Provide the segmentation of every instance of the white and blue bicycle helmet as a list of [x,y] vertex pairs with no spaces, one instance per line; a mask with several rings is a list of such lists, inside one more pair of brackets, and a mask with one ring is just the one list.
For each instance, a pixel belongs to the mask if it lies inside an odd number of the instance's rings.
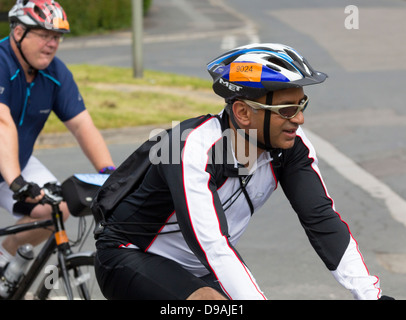
[[255,99],[265,95],[269,92],[292,87],[300,87],[320,83],[324,81],[328,76],[324,73],[315,71],[306,60],[294,49],[285,45],[270,43],[265,43],[261,44],[252,44],[236,48],[223,54],[207,64],[207,69],[213,79],[213,89],[215,93],[229,101],[241,97],[249,99]]
[[[237,99],[243,99],[254,100],[263,96],[267,97],[266,104],[271,105],[274,91],[288,88],[301,87],[308,85],[317,84],[323,82],[328,76],[324,73],[314,70],[306,60],[294,49],[285,45],[270,43],[254,44],[239,47],[227,52],[216,58],[207,65],[207,69],[213,79],[213,89],[215,93],[224,98],[229,105]],[[265,109],[264,126],[264,142],[254,141],[258,147],[271,152],[275,158],[279,151],[273,148],[269,137],[271,111]],[[229,107],[230,119],[236,129],[240,129],[236,121],[231,108]],[[245,137],[249,142],[253,139],[245,132]]]

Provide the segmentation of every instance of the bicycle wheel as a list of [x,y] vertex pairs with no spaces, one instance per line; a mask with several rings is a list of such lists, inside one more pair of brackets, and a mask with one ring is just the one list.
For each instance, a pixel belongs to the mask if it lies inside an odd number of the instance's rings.
[[[70,255],[66,259],[66,268],[68,272],[70,284],[73,292],[74,298],[79,300],[100,299],[104,299],[97,282],[94,270],[94,253],[78,253]],[[49,273],[41,282],[36,294],[34,298],[41,300],[65,300],[67,297],[64,286],[64,282],[60,268],[55,266],[50,266]]]

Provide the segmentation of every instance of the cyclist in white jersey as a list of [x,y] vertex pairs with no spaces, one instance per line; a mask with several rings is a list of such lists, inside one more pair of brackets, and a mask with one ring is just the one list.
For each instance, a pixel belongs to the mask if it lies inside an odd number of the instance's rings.
[[347,224],[342,221],[321,177],[314,148],[301,128],[309,98],[305,95],[303,86],[322,83],[328,75],[314,70],[304,58],[293,49],[284,45],[267,43],[244,46],[225,53],[208,64],[208,70],[213,78],[213,90],[226,100],[227,105],[220,114],[203,116],[185,121],[143,145],[112,174],[100,191],[93,205],[93,211],[98,223],[95,233],[97,238],[96,272],[101,289],[108,299],[267,299],[251,271],[235,248],[249,221],[277,187],[281,186],[296,213],[314,249],[339,283],[350,290],[356,299],[381,299],[382,295],[378,277],[370,275]]

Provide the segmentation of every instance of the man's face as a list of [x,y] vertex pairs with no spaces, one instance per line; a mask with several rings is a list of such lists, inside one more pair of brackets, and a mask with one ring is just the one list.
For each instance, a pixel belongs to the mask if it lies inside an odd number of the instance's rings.
[[[275,112],[271,112],[270,123],[270,137],[271,145],[275,148],[289,149],[293,147],[296,136],[296,131],[300,125],[304,124],[304,117],[303,112],[299,112],[296,116],[290,119],[285,119]],[[274,92],[272,101],[272,105],[299,104],[304,97],[304,92],[302,88],[288,88],[290,89],[279,90]],[[263,131],[265,111],[263,110],[259,110],[254,116],[253,123],[258,130],[258,137],[263,143],[265,139]],[[266,95],[257,100],[258,103],[266,104]]]
[[[28,32],[26,36],[22,42],[22,50],[26,58],[30,63],[33,67],[39,70],[45,69],[50,64],[54,57],[58,49],[61,37],[61,34],[56,32],[42,29],[33,29]],[[17,40],[21,39],[24,30],[21,26],[17,26],[15,30],[16,31],[15,35]]]

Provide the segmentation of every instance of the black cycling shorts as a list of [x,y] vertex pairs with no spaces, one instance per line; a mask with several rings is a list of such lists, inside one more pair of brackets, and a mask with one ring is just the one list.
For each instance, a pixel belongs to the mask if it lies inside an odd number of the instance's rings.
[[95,266],[96,276],[103,295],[110,300],[184,300],[201,287],[211,287],[222,292],[220,287],[214,276],[210,275],[200,278],[195,276],[186,270],[177,263],[169,259],[153,254],[144,252],[139,249],[102,247],[98,246],[95,262]]

